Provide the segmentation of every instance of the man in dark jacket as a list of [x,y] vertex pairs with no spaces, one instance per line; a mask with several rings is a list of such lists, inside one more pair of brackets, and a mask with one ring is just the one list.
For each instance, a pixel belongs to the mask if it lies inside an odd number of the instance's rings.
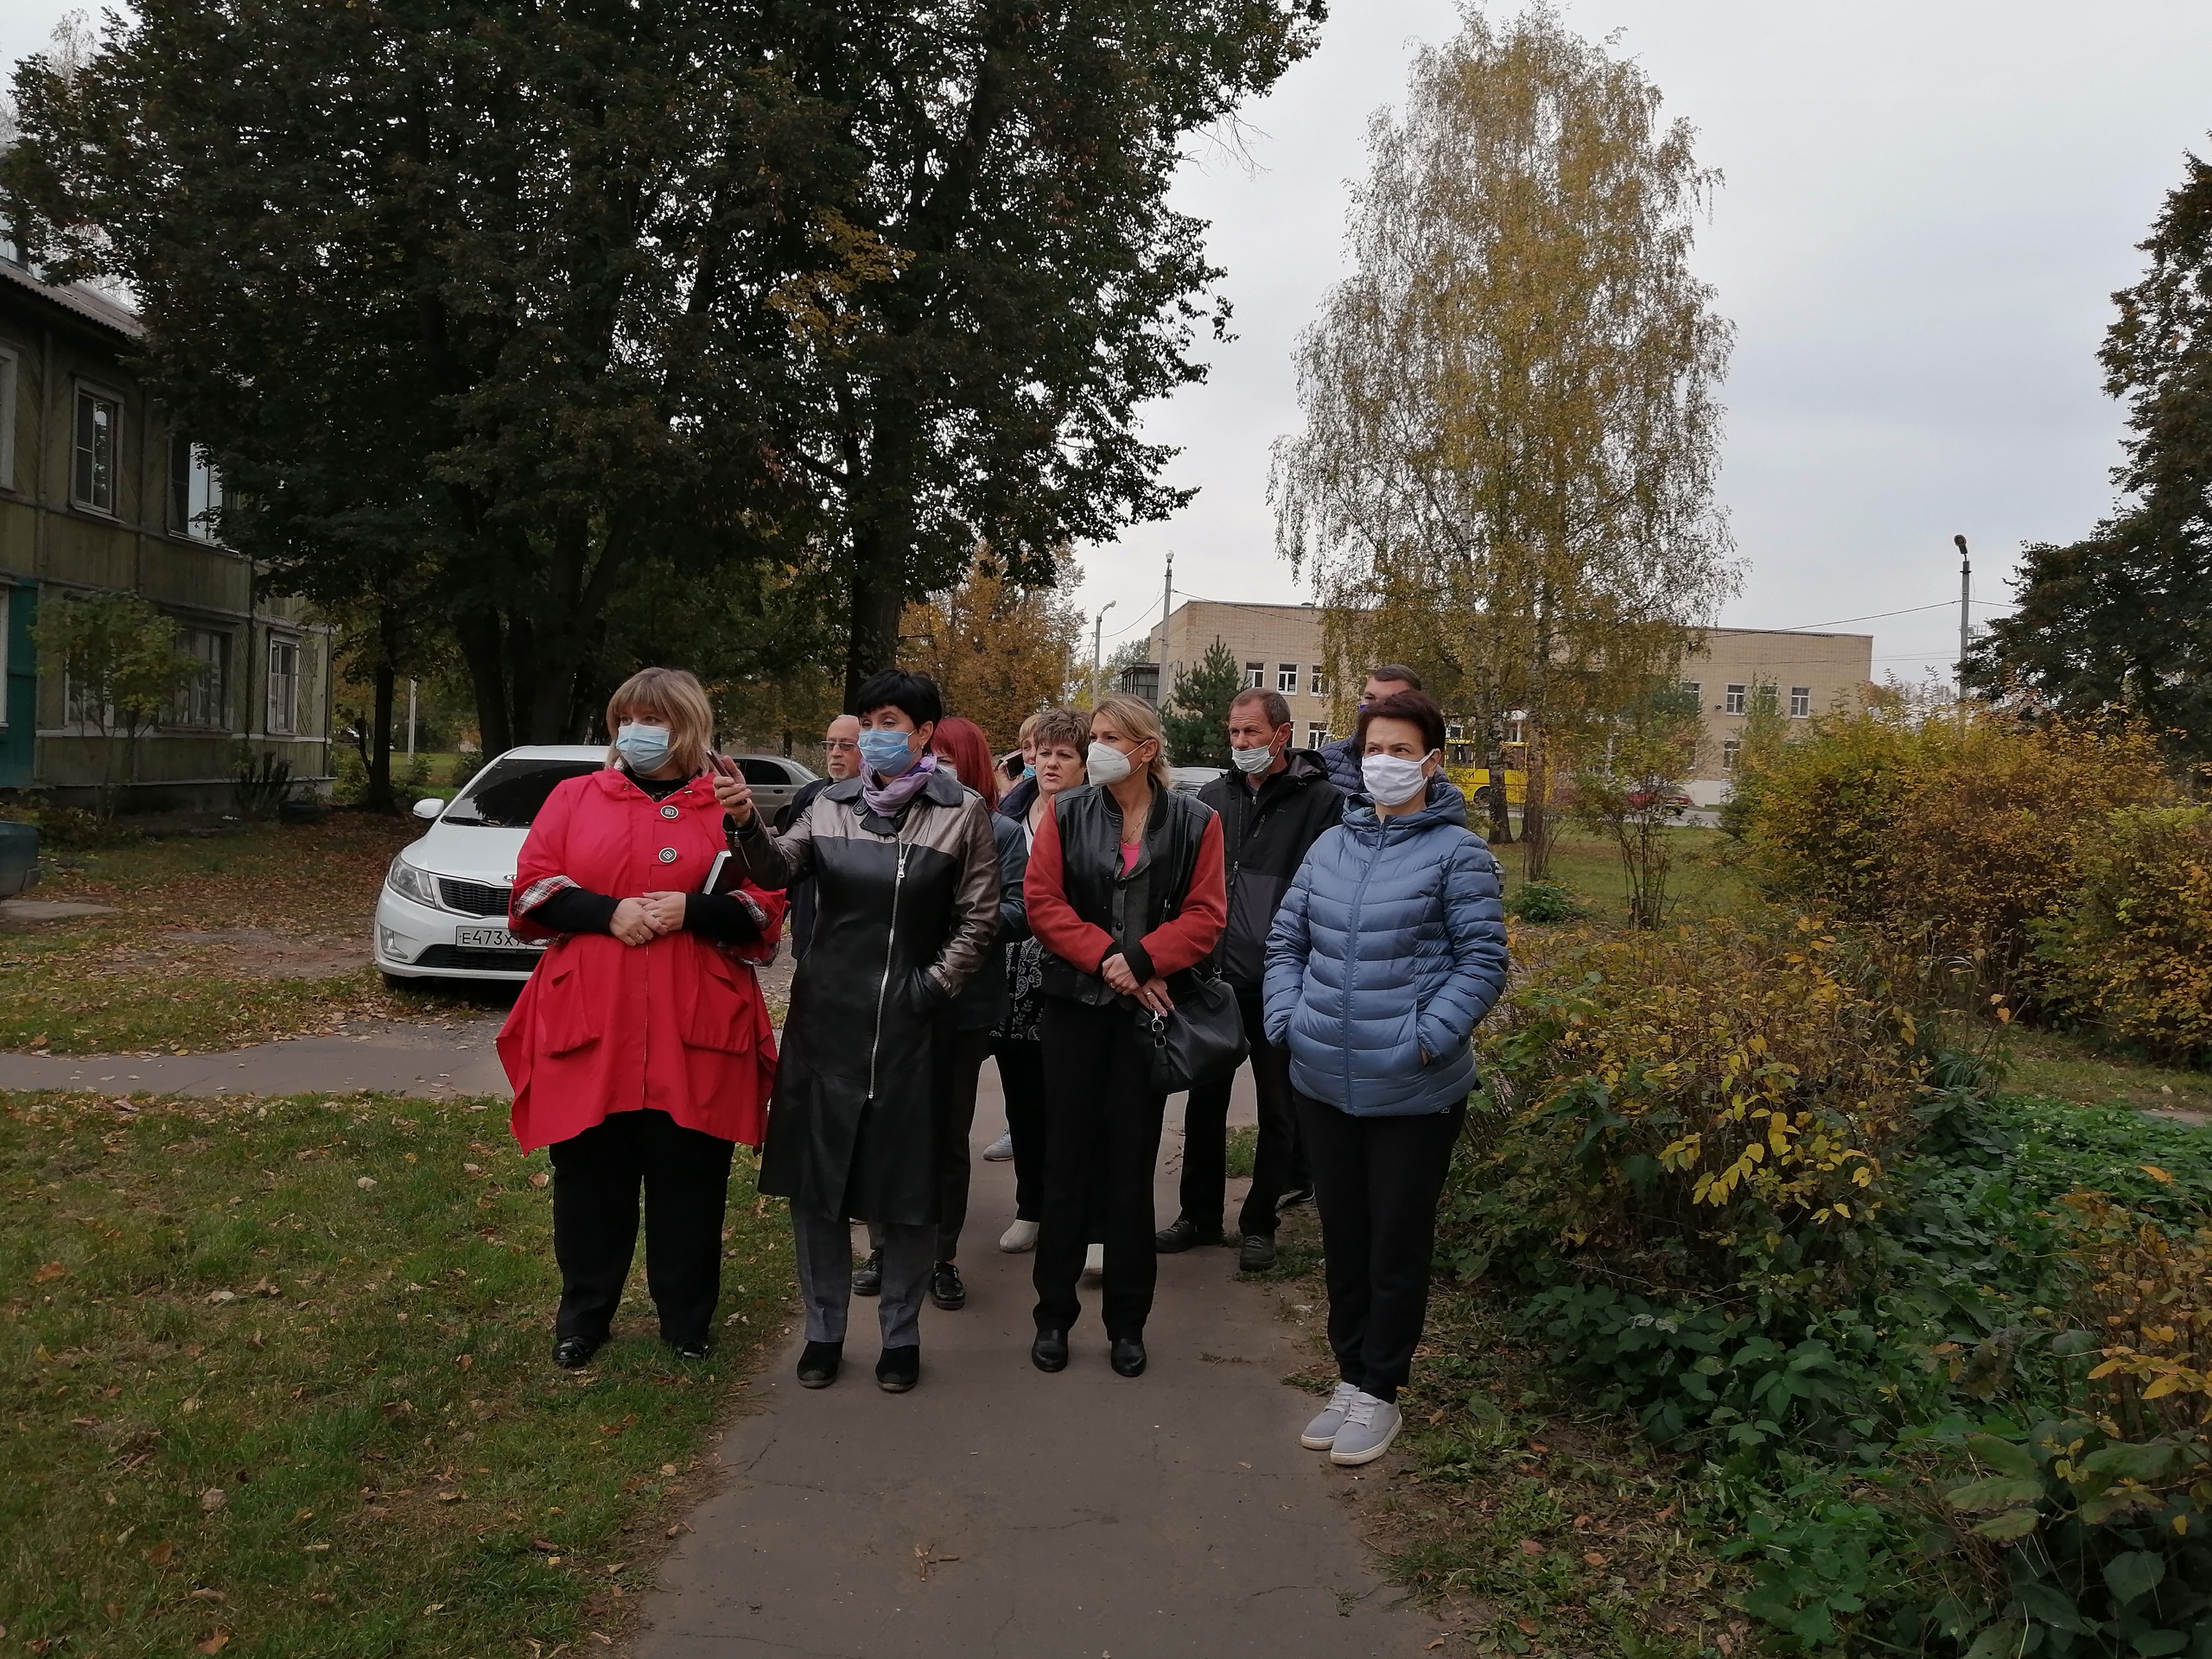
[[[1234,767],[1199,791],[1200,802],[1214,809],[1223,826],[1227,921],[1215,958],[1216,969],[1236,992],[1249,1042],[1258,1102],[1259,1135],[1251,1185],[1240,1217],[1240,1270],[1261,1270],[1274,1264],[1277,1210],[1286,1193],[1311,1193],[1310,1178],[1302,1174],[1287,1054],[1265,1040],[1261,996],[1267,939],[1279,904],[1314,840],[1339,821],[1344,800],[1315,752],[1289,748],[1293,718],[1284,697],[1274,691],[1247,688],[1231,702],[1228,728]],[[1225,1180],[1225,1127],[1232,1077],[1192,1090],[1185,1108],[1179,1217],[1154,1240],[1161,1253],[1176,1253],[1221,1237]]]
[[[772,826],[777,835],[785,834],[806,813],[814,798],[838,781],[858,775],[860,769],[858,742],[860,722],[853,715],[840,715],[829,723],[823,745],[826,775],[804,785],[777,817]],[[811,944],[816,908],[816,884],[811,875],[794,883],[788,892],[791,923],[788,931],[794,962],[804,957]]]
[[[1322,747],[1319,752],[1327,768],[1330,781],[1345,798],[1366,796],[1356,733]],[[1424,690],[1419,673],[1402,664],[1385,664],[1368,673],[1357,708],[1363,709],[1384,697],[1408,690]],[[1456,821],[1464,828],[1467,823],[1465,798],[1440,768],[1428,782],[1425,804],[1456,810]]]

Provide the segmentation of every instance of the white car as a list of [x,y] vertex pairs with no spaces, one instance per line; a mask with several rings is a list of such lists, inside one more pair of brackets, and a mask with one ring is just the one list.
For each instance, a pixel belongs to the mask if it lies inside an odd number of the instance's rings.
[[[517,938],[505,926],[517,862],[531,823],[554,787],[565,779],[603,769],[607,751],[599,746],[551,745],[511,748],[485,766],[450,803],[425,798],[413,810],[430,823],[422,836],[392,858],[373,919],[376,963],[388,980],[449,979],[518,982],[527,978],[545,947]],[[814,775],[803,764],[779,755],[734,755],[753,791],[754,800],[772,817]]]

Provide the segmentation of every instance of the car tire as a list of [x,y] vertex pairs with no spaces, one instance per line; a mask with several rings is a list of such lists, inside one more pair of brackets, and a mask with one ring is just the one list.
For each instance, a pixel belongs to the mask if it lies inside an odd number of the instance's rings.
[[396,992],[410,988],[412,981],[379,969],[379,976],[385,988]]

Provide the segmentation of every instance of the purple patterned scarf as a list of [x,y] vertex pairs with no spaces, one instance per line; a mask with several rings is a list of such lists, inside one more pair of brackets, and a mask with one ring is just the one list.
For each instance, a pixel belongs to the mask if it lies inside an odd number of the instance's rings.
[[925,753],[906,771],[887,781],[879,779],[874,774],[863,771],[862,800],[869,811],[887,819],[895,817],[922,789],[937,767],[938,757],[933,753]]

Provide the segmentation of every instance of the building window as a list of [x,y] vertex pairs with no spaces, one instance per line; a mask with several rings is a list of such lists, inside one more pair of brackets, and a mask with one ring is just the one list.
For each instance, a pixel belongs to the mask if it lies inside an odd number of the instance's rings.
[[170,527],[175,532],[205,541],[215,541],[213,518],[225,504],[221,479],[213,467],[203,448],[180,437],[171,442],[170,488]]
[[1308,747],[1319,748],[1330,741],[1330,734],[1325,724],[1317,721],[1308,723]]
[[1789,716],[1796,719],[1808,718],[1811,714],[1812,688],[1801,686],[1792,686],[1789,694]]
[[1747,712],[1747,684],[1733,683],[1726,686],[1725,694],[1724,712],[1729,715],[1740,715]]
[[1724,772],[1732,774],[1737,771],[1741,746],[1740,740],[1728,738],[1722,742],[1722,766]]
[[80,388],[77,397],[73,461],[73,499],[76,505],[105,512],[114,512],[116,501],[116,449],[121,404],[115,398]]
[[297,640],[273,638],[269,642],[266,697],[266,731],[271,734],[292,734],[296,729],[299,653]]
[[1316,697],[1328,695],[1324,665],[1317,664],[1311,666],[1308,681],[1309,693]]
[[1287,663],[1277,664],[1277,691],[1284,695],[1295,695],[1298,690],[1300,674],[1299,664]]
[[180,632],[179,648],[198,664],[194,678],[182,689],[173,712],[174,724],[226,729],[228,723],[228,672],[231,637],[227,632],[187,627]]
[[1447,741],[1454,743],[1465,742],[1465,728],[1463,724],[1451,723],[1446,726],[1446,734]]
[[1244,664],[1244,688],[1255,690],[1263,689],[1265,663],[1248,661]]
[[1697,682],[1688,682],[1683,683],[1683,690],[1690,701],[1702,708],[1702,691],[1701,683]]
[[12,348],[0,345],[0,489],[15,489],[16,412],[18,392],[18,355]]

